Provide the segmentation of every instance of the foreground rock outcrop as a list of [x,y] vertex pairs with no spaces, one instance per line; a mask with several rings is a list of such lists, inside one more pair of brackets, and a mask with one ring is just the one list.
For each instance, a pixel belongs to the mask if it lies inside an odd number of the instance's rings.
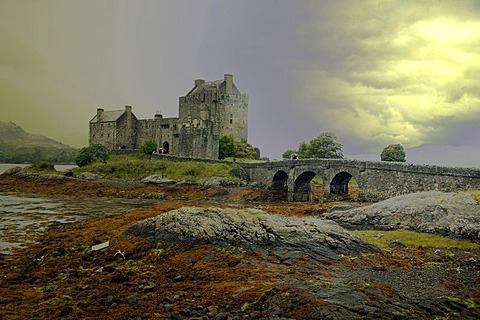
[[477,240],[480,239],[480,205],[471,193],[467,192],[453,193],[447,193],[435,191],[429,191],[398,196],[372,205],[348,210],[333,210],[322,215],[325,219],[331,219],[348,228],[353,228],[385,230],[405,229]]
[[374,246],[362,242],[359,238],[332,221],[321,220],[316,218],[299,218],[268,214],[260,210],[252,209],[231,209],[183,207],[140,222],[129,229],[126,233],[144,237],[153,242],[166,241],[172,242],[183,241],[191,243],[204,243],[245,247],[251,248],[255,250],[267,250],[280,257],[290,258],[308,255],[315,259],[338,259],[338,253],[356,253],[375,250]]

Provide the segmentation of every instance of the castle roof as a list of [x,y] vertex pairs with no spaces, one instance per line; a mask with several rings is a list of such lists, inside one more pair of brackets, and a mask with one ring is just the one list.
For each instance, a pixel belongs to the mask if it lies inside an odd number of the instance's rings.
[[98,119],[98,114],[96,115],[95,116],[90,122],[110,122],[118,120],[125,112],[126,112],[124,108],[123,110],[117,110],[103,111],[102,114],[101,119]]

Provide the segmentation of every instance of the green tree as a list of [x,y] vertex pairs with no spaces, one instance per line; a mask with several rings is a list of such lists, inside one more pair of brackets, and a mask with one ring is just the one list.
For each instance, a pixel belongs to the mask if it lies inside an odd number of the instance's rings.
[[95,144],[88,147],[85,147],[81,149],[79,154],[75,159],[76,164],[81,167],[91,164],[91,163],[100,161],[105,163],[108,159],[109,155],[109,151],[104,145]]
[[[343,153],[342,151],[343,145],[337,142],[336,143],[337,136],[332,132],[324,132],[317,137],[307,142],[302,140],[299,144],[299,148],[297,153],[300,159],[301,158],[343,158]],[[293,150],[288,150],[284,152],[284,155],[290,155]]]
[[384,148],[380,156],[382,161],[405,162],[406,161],[405,156],[405,152],[403,146],[400,144],[392,144]]
[[150,155],[155,151],[157,150],[157,145],[155,141],[151,140],[147,140],[141,145],[140,150],[141,152],[145,154]]
[[235,141],[234,144],[235,148],[234,149],[234,157],[239,158],[258,159],[259,157],[259,150],[246,142],[241,142]]
[[234,139],[232,135],[227,135],[229,136],[224,136],[220,137],[219,142],[219,159],[224,159],[228,157],[233,157],[235,154],[235,143]]
[[287,151],[283,152],[282,157],[284,159],[289,159],[293,154],[297,154],[299,152],[296,150],[285,150]]

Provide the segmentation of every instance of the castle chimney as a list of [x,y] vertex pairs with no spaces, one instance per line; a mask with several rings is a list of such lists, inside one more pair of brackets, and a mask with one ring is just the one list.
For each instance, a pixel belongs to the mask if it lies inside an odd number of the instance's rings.
[[127,106],[129,105],[125,106],[125,111],[131,113],[132,111],[132,106]]
[[104,109],[102,108],[97,108],[97,122],[102,121]]
[[233,75],[231,74],[224,74],[224,80],[226,84],[226,94],[230,94],[232,93],[233,83]]
[[205,80],[201,79],[197,79],[193,82],[195,83],[195,87],[198,87],[205,83]]

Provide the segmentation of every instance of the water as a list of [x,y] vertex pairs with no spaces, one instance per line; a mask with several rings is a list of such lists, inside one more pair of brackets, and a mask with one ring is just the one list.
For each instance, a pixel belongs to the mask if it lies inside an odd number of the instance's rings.
[[[31,164],[10,164],[0,163],[0,174],[11,168],[19,166],[21,167],[25,167]],[[55,169],[58,171],[63,171],[71,169],[77,166],[75,165],[55,165]]]
[[159,200],[143,199],[87,198],[53,198],[29,196],[24,196],[0,193],[0,254],[12,254],[12,249],[21,247],[31,242],[50,225],[57,223],[69,223],[93,217],[127,212],[153,206]]

